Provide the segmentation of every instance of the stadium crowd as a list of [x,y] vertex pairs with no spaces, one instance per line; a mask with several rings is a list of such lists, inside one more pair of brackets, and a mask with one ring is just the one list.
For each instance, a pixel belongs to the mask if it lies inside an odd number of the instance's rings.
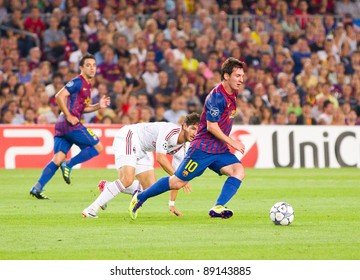
[[[360,29],[357,23],[360,16],[360,1],[306,0],[261,0],[255,1],[227,0],[78,0],[28,0],[0,0],[0,105],[1,111],[0,124],[53,124],[60,113],[54,96],[65,84],[79,73],[79,59],[89,52],[96,57],[98,68],[92,94],[92,102],[97,102],[102,95],[111,96],[111,107],[97,112],[84,115],[84,123],[125,124],[153,121],[167,121],[177,123],[188,113],[199,111],[208,93],[220,80],[219,68],[224,60],[231,56],[247,62],[247,77],[237,100],[236,124],[271,125],[299,124],[308,125],[360,125]],[[27,32],[33,33],[38,37],[30,36]]]

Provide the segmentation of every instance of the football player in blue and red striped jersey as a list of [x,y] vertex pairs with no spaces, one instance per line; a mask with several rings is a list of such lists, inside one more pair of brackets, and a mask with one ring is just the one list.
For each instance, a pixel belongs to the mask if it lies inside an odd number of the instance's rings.
[[216,218],[229,218],[233,216],[233,211],[225,207],[225,204],[235,195],[245,176],[244,168],[239,159],[230,151],[228,145],[243,154],[245,150],[244,144],[239,140],[235,140],[229,137],[232,128],[234,116],[236,111],[236,97],[241,86],[244,82],[246,64],[234,58],[230,57],[222,64],[221,71],[221,78],[222,82],[214,88],[206,98],[197,133],[184,159],[173,176],[162,178],[140,194],[136,193],[134,194],[129,207],[130,217],[135,220],[139,209],[148,198],[158,195],[171,189],[179,189],[183,187],[192,179],[199,176],[208,168],[220,175],[226,175],[228,177],[215,204],[209,211],[210,216]]
[[[91,55],[85,55],[79,62],[81,74],[68,82],[55,96],[58,104],[62,112],[58,118],[55,125],[54,150],[54,156],[44,169],[40,177],[30,191],[30,195],[40,199],[49,199],[43,192],[45,186],[53,176],[61,164],[64,181],[70,185],[70,173],[73,166],[86,161],[97,155],[102,151],[103,147],[99,139],[90,129],[85,127],[80,121],[82,114],[92,112],[110,105],[110,98],[104,96],[95,104],[91,104],[91,81],[95,76],[97,67],[95,58]],[[65,161],[68,152],[73,144],[77,145],[81,150],[79,154],[67,161]]]

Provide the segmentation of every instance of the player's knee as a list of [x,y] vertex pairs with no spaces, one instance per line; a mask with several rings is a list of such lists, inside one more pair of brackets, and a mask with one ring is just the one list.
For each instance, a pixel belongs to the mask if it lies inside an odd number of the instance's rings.
[[169,182],[170,186],[170,189],[174,190],[178,190],[185,186],[188,183],[181,180],[176,177],[171,177]]
[[128,177],[123,176],[125,177],[121,177],[120,180],[122,184],[125,188],[127,188],[132,185],[132,184],[134,180],[131,178],[127,176]]
[[232,177],[234,177],[242,181],[244,180],[245,176],[245,171],[243,166],[242,165],[238,165],[240,166],[236,166],[232,171],[232,174],[229,175]]

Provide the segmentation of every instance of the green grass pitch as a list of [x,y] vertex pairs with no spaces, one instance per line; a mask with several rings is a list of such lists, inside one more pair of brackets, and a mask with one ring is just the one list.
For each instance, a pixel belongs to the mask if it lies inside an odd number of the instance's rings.
[[[168,193],[149,200],[140,210],[137,220],[131,220],[127,211],[130,199],[129,195],[120,194],[110,202],[106,211],[99,211],[99,219],[83,219],[80,213],[98,196],[97,183],[100,179],[114,180],[117,174],[115,170],[89,169],[75,169],[72,173],[72,185],[66,185],[59,170],[46,188],[46,193],[52,200],[44,201],[30,197],[29,190],[40,174],[41,169],[11,170],[0,170],[1,185],[0,190],[0,259],[7,260],[184,260],[360,260],[360,173],[357,168],[348,169],[246,169],[247,176],[236,196],[228,203],[228,207],[234,210],[234,216],[227,220],[209,218],[208,211],[216,200],[225,179],[210,171],[205,172],[203,176],[192,181],[193,192],[189,194],[180,191],[176,205],[185,215],[181,217],[171,216],[168,210]],[[295,208],[295,221],[289,226],[274,226],[269,218],[269,209],[277,201],[286,201]],[[164,175],[163,171],[157,170],[158,178]]]

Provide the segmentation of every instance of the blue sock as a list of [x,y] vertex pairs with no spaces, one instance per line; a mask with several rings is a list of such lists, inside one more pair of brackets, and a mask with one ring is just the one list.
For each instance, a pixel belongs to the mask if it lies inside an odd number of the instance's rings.
[[215,205],[220,205],[225,206],[225,205],[236,193],[241,184],[241,180],[238,179],[234,177],[229,177],[226,181],[218,198]]
[[37,182],[34,186],[37,190],[41,192],[44,188],[45,186],[53,176],[57,170],[59,166],[58,166],[53,162],[51,161],[43,170],[41,175]]
[[88,147],[82,150],[81,150],[79,154],[72,158],[66,163],[69,168],[71,168],[76,165],[83,162],[87,161],[95,156],[96,156],[99,154],[97,150],[93,147]]
[[160,194],[170,190],[170,188],[169,181],[170,177],[164,177],[160,179],[147,189],[142,192],[138,195],[138,200],[139,200],[144,203],[148,198],[159,195]]

